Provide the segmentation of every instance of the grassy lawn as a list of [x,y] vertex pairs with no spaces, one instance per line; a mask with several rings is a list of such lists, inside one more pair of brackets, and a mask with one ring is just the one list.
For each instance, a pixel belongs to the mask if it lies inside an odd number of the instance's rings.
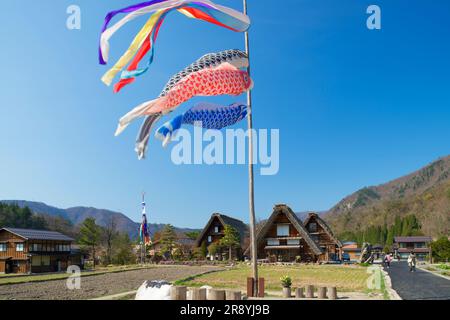
[[[4,275],[0,275],[0,286],[3,285],[23,283],[32,282],[39,282],[66,279],[71,275],[66,273],[51,273],[53,274],[29,275],[10,275],[12,274]],[[152,267],[146,266],[141,266],[136,265],[132,266],[121,266],[99,267],[92,271],[84,271],[80,274],[83,277],[98,275],[109,273],[114,273],[128,271],[151,268]]]
[[[302,265],[298,266],[263,266],[259,268],[260,276],[265,278],[266,284],[266,290],[281,290],[280,277],[286,275],[290,276],[293,281],[293,287],[298,287],[307,285],[322,286],[336,286],[340,292],[365,292],[367,289],[366,281],[370,275],[367,272],[367,268],[359,266],[327,265]],[[229,270],[208,274],[190,279],[179,281],[177,284],[195,287],[207,285],[218,288],[224,288],[245,290],[247,277],[251,275],[251,271],[250,266],[244,265]]]

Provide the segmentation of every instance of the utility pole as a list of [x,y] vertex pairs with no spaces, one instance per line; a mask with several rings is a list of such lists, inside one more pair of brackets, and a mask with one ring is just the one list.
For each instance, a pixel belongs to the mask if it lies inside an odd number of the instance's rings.
[[[258,273],[257,254],[256,233],[256,223],[254,203],[254,181],[253,136],[253,122],[252,117],[253,113],[252,108],[252,94],[250,89],[247,93],[248,117],[247,116],[248,122],[249,148],[249,204],[250,226],[250,242],[251,250],[252,270],[252,274],[254,281],[254,292],[255,296],[258,296],[258,284],[259,280]],[[249,66],[247,71],[250,77],[251,76],[250,57],[249,32],[247,30],[245,33],[245,46],[249,61]],[[247,15],[247,0],[243,0],[243,4],[244,14]]]

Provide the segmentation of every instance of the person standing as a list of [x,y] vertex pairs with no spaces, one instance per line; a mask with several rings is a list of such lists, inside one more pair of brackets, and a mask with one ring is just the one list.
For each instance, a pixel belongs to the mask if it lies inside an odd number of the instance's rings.
[[411,252],[409,256],[408,257],[408,264],[410,272],[415,272],[416,270],[415,271],[416,265],[416,257],[414,252]]

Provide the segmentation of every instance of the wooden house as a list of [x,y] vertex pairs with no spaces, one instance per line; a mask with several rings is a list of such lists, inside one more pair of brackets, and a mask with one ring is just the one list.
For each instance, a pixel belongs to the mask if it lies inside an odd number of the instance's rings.
[[[184,256],[189,256],[192,252],[194,247],[195,241],[187,236],[183,233],[177,233],[176,238],[174,242],[174,249],[179,249]],[[148,254],[152,257],[158,254],[162,254],[163,249],[164,245],[161,238],[151,242],[148,246]],[[139,248],[137,252],[139,252]],[[137,247],[140,248],[140,246]]]
[[356,262],[360,260],[361,256],[361,248],[359,248],[357,243],[355,242],[345,242],[342,247],[342,254],[345,254],[347,259],[352,262]]
[[430,243],[432,242],[432,238],[428,236],[409,236],[411,237],[395,236],[394,239],[394,243],[393,248],[396,256],[402,259],[407,259],[410,253],[414,252],[418,260],[424,260],[428,258],[431,254]]
[[327,224],[318,214],[314,213],[310,213],[304,222],[305,227],[313,241],[317,243],[322,252],[321,256],[319,258],[320,261],[336,261],[341,260],[341,254],[343,245],[335,236],[330,228]]
[[73,239],[58,232],[38,230],[21,229],[13,228],[4,228],[0,230],[0,273],[33,273],[56,272],[66,271],[69,265],[74,265],[83,266],[83,258],[80,252],[76,252],[72,249]]
[[[232,227],[239,233],[240,241],[240,247],[235,249],[232,253],[235,258],[240,258],[248,235],[248,228],[246,224],[239,220],[219,213],[214,213],[211,217],[206,225],[200,234],[195,243],[195,247],[200,247],[204,244],[208,247],[214,243],[218,243],[223,238],[225,226],[228,225]],[[217,259],[222,259],[222,256],[228,253],[228,249],[224,248],[223,252],[218,252],[215,257],[208,257],[212,260]]]
[[[342,245],[334,236],[327,224],[316,214],[310,214],[303,224],[302,220],[287,205],[281,204],[275,206],[271,215],[258,229],[256,239],[257,241],[258,259],[265,259],[271,262],[323,262],[340,257],[340,248]],[[244,254],[250,257],[250,248],[247,248]]]

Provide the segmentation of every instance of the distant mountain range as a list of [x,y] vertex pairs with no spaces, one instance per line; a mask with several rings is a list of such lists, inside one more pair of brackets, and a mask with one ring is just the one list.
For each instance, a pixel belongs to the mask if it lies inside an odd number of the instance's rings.
[[391,225],[396,216],[403,217],[414,213],[422,224],[422,232],[430,236],[448,235],[450,230],[450,156],[439,159],[417,171],[382,185],[366,187],[346,197],[323,216],[332,225],[336,233],[347,231],[357,231],[371,225],[379,226],[384,224]]
[[[366,187],[346,197],[327,212],[318,212],[331,226],[337,235],[347,231],[359,231],[371,226],[392,225],[396,216],[403,217],[414,213],[421,223],[423,233],[430,236],[449,235],[450,227],[450,155],[436,161],[415,172],[382,185]],[[11,204],[16,203],[21,207],[29,207],[34,213],[63,217],[75,225],[79,225],[88,217],[94,217],[99,225],[106,226],[113,216],[119,230],[128,233],[132,239],[137,237],[140,224],[131,220],[124,214],[108,210],[84,207],[78,207],[62,209],[48,205],[44,203],[19,200],[5,200],[0,202]],[[161,230],[166,226],[162,224],[149,224],[150,233],[154,233]],[[297,213],[298,217],[303,221],[310,211]],[[198,229],[176,228],[177,232],[199,231]]]
[[[52,216],[60,216],[70,221],[74,225],[80,225],[87,217],[92,217],[96,219],[96,223],[101,226],[106,226],[111,220],[113,218],[119,231],[126,233],[133,239],[137,237],[140,224],[133,221],[125,215],[121,213],[103,209],[98,209],[90,207],[76,207],[65,209],[50,206],[44,203],[21,200],[2,200],[1,202],[8,204],[16,204],[20,207],[29,207],[35,214],[46,214]],[[150,233],[154,234],[155,232],[160,231],[167,225],[163,224],[153,224],[149,223],[148,225]],[[181,228],[174,227],[177,232],[183,232],[196,231],[195,229]]]

